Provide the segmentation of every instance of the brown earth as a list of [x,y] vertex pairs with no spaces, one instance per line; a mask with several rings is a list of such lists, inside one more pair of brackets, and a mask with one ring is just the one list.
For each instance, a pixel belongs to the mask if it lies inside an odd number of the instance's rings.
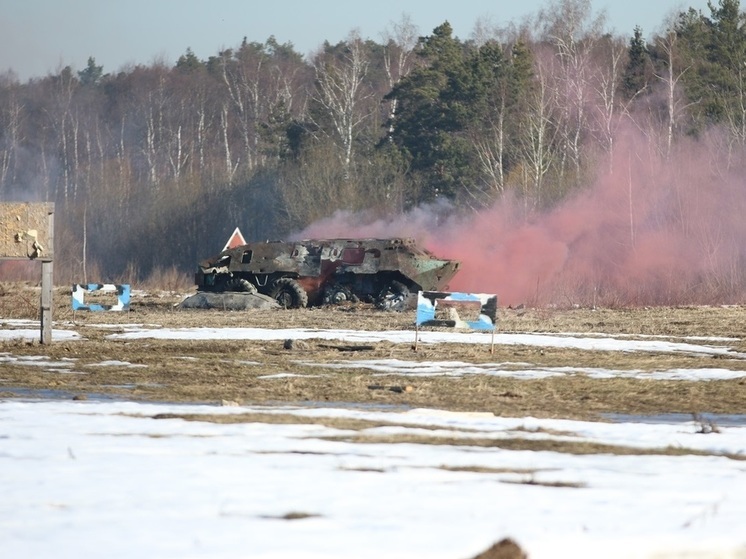
[[[518,362],[540,367],[589,367],[650,372],[681,368],[723,368],[746,371],[746,359],[682,353],[593,351],[570,349],[496,345],[491,355],[489,345],[447,344],[423,344],[379,342],[363,344],[324,340],[118,340],[107,337],[134,324],[167,327],[251,327],[413,331],[414,312],[388,313],[364,304],[293,310],[280,309],[237,311],[177,309],[182,294],[133,294],[130,312],[72,312],[69,288],[57,288],[54,298],[54,328],[77,330],[84,340],[55,342],[48,346],[21,340],[0,341],[0,392],[0,396],[37,395],[85,398],[109,397],[149,401],[260,404],[281,403],[319,404],[336,403],[375,406],[427,407],[468,411],[487,411],[499,415],[598,419],[604,413],[656,414],[661,413],[743,413],[746,399],[746,379],[691,382],[616,378],[599,381],[580,374],[537,380],[526,380],[479,375],[430,377],[397,375],[379,376],[350,362],[359,360],[448,361],[501,364],[501,369],[519,368]],[[500,309],[498,329],[503,333],[560,333],[579,336],[610,334],[636,337],[663,336],[665,340],[720,345],[746,354],[746,308],[738,306],[617,309]],[[39,289],[33,285],[0,283],[0,329],[21,327],[7,319],[37,319],[39,312]],[[64,361],[65,367],[31,365],[12,359],[24,356],[45,357],[52,361]],[[723,341],[685,339],[692,336],[729,337]],[[113,360],[127,363],[102,365]]]
[[477,556],[473,559],[526,559],[527,555],[523,551],[513,540],[506,538],[494,544],[487,550]]

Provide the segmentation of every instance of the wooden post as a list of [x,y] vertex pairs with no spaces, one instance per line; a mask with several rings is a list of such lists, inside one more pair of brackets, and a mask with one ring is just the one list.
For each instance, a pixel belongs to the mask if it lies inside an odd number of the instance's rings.
[[49,256],[42,255],[41,266],[42,264],[42,273],[40,311],[40,328],[41,344],[47,345],[52,343],[52,324],[53,318],[52,305],[53,283],[53,265],[54,243],[54,205],[50,203],[48,213],[48,229],[47,246],[45,251]]
[[53,281],[53,262],[50,260],[43,260],[42,265],[41,304],[40,311],[41,343],[46,345],[52,343],[52,303]]

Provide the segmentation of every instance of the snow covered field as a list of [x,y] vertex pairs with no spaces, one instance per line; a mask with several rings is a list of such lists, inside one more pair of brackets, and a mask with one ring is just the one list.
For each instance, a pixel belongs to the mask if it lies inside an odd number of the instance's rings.
[[170,557],[448,558],[470,558],[505,536],[513,538],[534,558],[746,557],[746,462],[722,456],[587,455],[424,444],[368,444],[324,439],[349,433],[319,425],[223,424],[152,418],[158,413],[238,413],[248,411],[286,412],[323,418],[343,416],[397,422],[401,427],[373,427],[368,434],[419,432],[427,425],[431,436],[504,438],[517,436],[595,441],[644,449],[672,446],[746,455],[746,427],[723,428],[720,434],[698,435],[696,424],[607,424],[414,410],[405,412],[287,408],[262,409],[66,401],[0,401],[0,492],[0,531],[4,557],[71,558],[107,556],[111,558]]
[[[453,413],[441,411],[327,407],[228,407],[100,401],[71,401],[0,398],[0,538],[3,558],[180,557],[469,559],[504,537],[512,538],[533,558],[746,558],[746,424],[735,422],[706,435],[695,421],[600,423]],[[723,345],[709,345],[707,338],[675,343],[663,339],[626,340],[621,337],[504,335],[496,343],[560,344],[617,351],[674,351],[737,356]],[[356,365],[375,374],[464,374],[561,375],[567,370],[515,364],[505,368],[463,362],[359,361]],[[152,329],[134,325],[116,339],[155,337],[249,339],[255,336],[304,337],[311,331],[244,329]],[[521,439],[600,443],[626,449],[626,453],[576,454],[469,445],[472,440]],[[298,415],[315,419],[310,424],[220,423],[153,417],[159,414],[236,414],[249,412]],[[738,378],[741,372],[715,368],[659,372],[657,378],[707,382],[719,378]],[[411,333],[363,332],[325,330],[314,334],[353,341],[399,338],[411,344]],[[370,427],[355,431],[323,425],[325,418],[353,418],[371,422]],[[448,438],[451,444],[381,443],[381,436]],[[655,453],[667,446],[707,453],[674,455]],[[422,343],[438,343],[448,336],[470,337],[480,335],[435,333]],[[595,369],[581,372],[603,379],[620,372]],[[76,339],[75,331],[54,331],[54,339]],[[23,329],[0,330],[0,337],[16,338]],[[0,354],[0,377],[3,362],[17,357]]]

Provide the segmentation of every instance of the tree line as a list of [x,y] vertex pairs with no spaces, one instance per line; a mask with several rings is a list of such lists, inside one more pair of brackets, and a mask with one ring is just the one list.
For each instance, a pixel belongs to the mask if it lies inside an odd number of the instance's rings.
[[520,201],[526,216],[553,206],[610,169],[621,130],[632,127],[644,137],[650,150],[665,158],[681,139],[696,138],[717,127],[733,162],[742,162],[746,140],[746,19],[738,0],[720,0],[705,13],[689,8],[662,25],[663,31],[646,38],[638,26],[629,37],[608,33],[603,17],[593,13],[589,0],[553,0],[529,21],[504,27],[478,21],[469,40],[458,39],[447,21],[422,37],[408,16],[393,24],[379,43],[352,33],[338,44],[327,43],[306,58],[289,43],[244,41],[202,61],[188,48],[173,66],[158,61],[106,73],[92,55],[80,72],[68,66],[55,73],[20,83],[11,70],[0,76],[0,199],[56,202],[57,279],[64,282],[124,278],[133,281],[162,268],[191,271],[199,259],[217,252],[237,224],[248,239],[282,238],[339,209],[381,216],[401,213],[425,204],[447,202],[454,211],[474,212],[508,195]]

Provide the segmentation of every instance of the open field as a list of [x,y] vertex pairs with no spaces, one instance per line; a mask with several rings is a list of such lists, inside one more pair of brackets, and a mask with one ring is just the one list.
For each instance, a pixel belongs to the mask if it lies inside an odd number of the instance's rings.
[[[204,339],[117,338],[113,336],[141,328],[289,329],[288,340],[299,329],[343,330],[369,332],[413,332],[414,313],[384,313],[364,304],[294,310],[258,310],[244,311],[180,310],[175,307],[184,294],[134,294],[130,312],[72,312],[69,288],[58,288],[54,298],[55,329],[75,330],[83,339],[57,341],[48,347],[22,339],[0,340],[0,354],[5,355],[0,382],[0,394],[20,390],[74,397],[105,397],[164,402],[301,403],[333,403],[435,408],[456,411],[488,411],[497,415],[598,419],[602,414],[743,413],[746,396],[746,376],[716,380],[651,380],[662,371],[713,369],[746,372],[746,308],[736,306],[677,308],[608,309],[500,309],[498,334],[558,334],[569,340],[607,340],[701,344],[723,351],[608,350],[513,342],[496,344],[491,354],[489,343],[420,343],[415,352],[412,342],[366,341],[314,338],[295,340],[290,350],[282,336],[263,339],[222,339],[220,334]],[[0,285],[0,320],[3,328],[32,328],[38,313],[38,289],[21,283]],[[503,374],[447,374],[448,363],[467,363]],[[364,363],[396,360],[400,367],[395,372],[377,373]],[[437,363],[444,373],[427,376],[416,372],[423,363]],[[560,371],[564,374],[536,377],[520,374],[527,369]],[[588,369],[610,371],[603,379],[587,374]],[[28,358],[45,359],[52,364],[29,362]]]
[[387,313],[364,304],[296,310],[179,310],[176,306],[186,294],[134,293],[131,312],[72,312],[69,288],[56,289],[53,344],[39,344],[38,287],[0,283],[0,440],[4,440],[4,514],[0,513],[0,533],[9,556],[62,557],[94,556],[117,540],[119,557],[237,557],[243,549],[251,557],[373,557],[449,559],[657,558],[746,558],[741,527],[746,510],[744,403],[746,399],[746,308],[737,306],[633,309],[501,309],[493,354],[490,334],[424,328],[415,351],[414,312]]

